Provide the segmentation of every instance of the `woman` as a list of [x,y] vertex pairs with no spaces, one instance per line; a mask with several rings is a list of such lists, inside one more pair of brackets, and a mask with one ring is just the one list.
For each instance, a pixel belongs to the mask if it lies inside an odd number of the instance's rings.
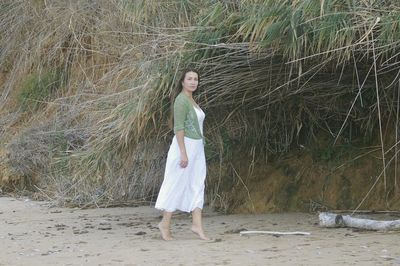
[[206,175],[206,165],[203,140],[203,122],[205,115],[193,98],[193,92],[197,89],[199,82],[199,75],[197,71],[189,69],[184,72],[178,83],[177,89],[179,93],[174,102],[174,137],[168,153],[163,183],[160,189],[156,203],[155,208],[163,210],[163,217],[158,226],[163,240],[172,240],[170,229],[171,218],[174,211],[178,210],[186,212],[191,212],[193,220],[191,230],[204,240],[209,240],[204,232],[202,224],[202,211],[204,200],[204,183]]

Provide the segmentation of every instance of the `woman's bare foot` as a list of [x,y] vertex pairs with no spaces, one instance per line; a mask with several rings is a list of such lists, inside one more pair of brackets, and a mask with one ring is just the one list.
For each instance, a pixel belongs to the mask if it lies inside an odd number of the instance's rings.
[[200,239],[205,240],[209,240],[211,239],[207,237],[204,232],[203,229],[198,227],[192,226],[191,231],[196,234],[200,237]]
[[158,225],[159,231],[160,229],[161,236],[163,240],[168,241],[173,240],[173,239],[170,232],[169,227],[166,227],[161,221]]

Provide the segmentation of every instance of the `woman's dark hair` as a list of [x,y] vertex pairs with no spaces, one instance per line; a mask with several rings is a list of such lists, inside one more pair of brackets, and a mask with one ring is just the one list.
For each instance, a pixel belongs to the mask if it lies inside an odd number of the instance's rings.
[[188,72],[193,72],[197,74],[198,76],[198,84],[200,84],[200,76],[199,71],[193,68],[187,68],[183,70],[181,75],[178,81],[174,90],[171,94],[170,102],[171,104],[171,113],[168,125],[169,123],[170,128],[173,128],[173,106],[175,99],[182,90],[183,89],[182,84],[183,80],[184,82],[185,77]]

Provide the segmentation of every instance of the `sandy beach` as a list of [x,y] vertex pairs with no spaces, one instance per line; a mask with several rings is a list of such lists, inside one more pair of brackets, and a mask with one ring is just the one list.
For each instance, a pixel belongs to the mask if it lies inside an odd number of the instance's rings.
[[[204,223],[207,234],[213,238],[209,241],[199,240],[190,230],[190,216],[179,212],[173,219],[172,233],[176,240],[168,242],[161,240],[157,225],[160,219],[160,212],[149,206],[116,208],[88,209],[50,207],[49,203],[20,198],[0,197],[0,265],[400,265],[400,250],[399,246],[400,232],[377,232],[357,231],[347,228],[333,229],[319,228],[317,214],[297,213],[242,215],[223,215],[204,209]],[[240,230],[295,231],[311,232],[309,236],[290,235],[286,236],[262,235],[240,236]]]

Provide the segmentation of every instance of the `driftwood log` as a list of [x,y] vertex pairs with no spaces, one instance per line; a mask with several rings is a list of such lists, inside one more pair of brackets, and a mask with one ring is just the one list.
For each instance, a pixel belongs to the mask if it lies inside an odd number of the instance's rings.
[[400,230],[400,220],[386,221],[373,220],[369,219],[355,218],[348,215],[343,215],[324,212],[319,213],[319,222],[320,226],[325,227],[348,227],[361,229],[368,230],[383,231],[387,231]]
[[240,235],[259,234],[269,234],[277,236],[284,235],[310,235],[310,233],[308,232],[301,232],[297,231],[291,232],[286,232],[268,231],[242,231],[241,230]]

